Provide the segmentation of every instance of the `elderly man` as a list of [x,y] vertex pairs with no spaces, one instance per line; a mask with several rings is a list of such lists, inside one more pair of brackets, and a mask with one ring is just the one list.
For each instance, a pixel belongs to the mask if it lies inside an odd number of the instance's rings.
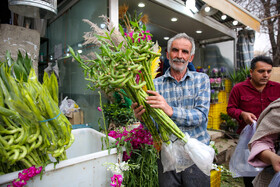
[[[190,136],[197,139],[205,144],[209,144],[210,138],[209,134],[207,132],[207,120],[210,103],[210,87],[209,78],[206,74],[187,70],[188,63],[193,60],[195,51],[195,44],[193,39],[184,33],[179,33],[168,41],[167,50],[167,56],[170,63],[170,67],[162,76],[155,79],[154,84],[157,92],[147,90],[147,93],[151,96],[147,97],[147,102],[152,107],[162,109],[176,124],[183,132],[187,132]],[[204,174],[195,164],[181,172],[171,171],[163,172],[163,167],[160,160],[158,162],[158,168],[159,184],[161,187],[192,186],[210,186],[210,177]],[[144,108],[136,103],[133,103],[132,107],[134,110],[135,116],[141,121],[141,115],[145,112]]]
[[[239,123],[239,127],[236,133],[240,133],[247,124],[252,124],[254,120],[256,121],[263,110],[273,101],[280,97],[280,84],[269,80],[272,70],[272,61],[269,57],[263,56],[258,56],[253,58],[251,62],[251,67],[250,72],[251,78],[249,78],[243,82],[236,84],[231,91],[228,103],[227,111],[230,116],[236,119]],[[253,186],[252,181],[255,177],[243,177],[244,183],[246,187]]]

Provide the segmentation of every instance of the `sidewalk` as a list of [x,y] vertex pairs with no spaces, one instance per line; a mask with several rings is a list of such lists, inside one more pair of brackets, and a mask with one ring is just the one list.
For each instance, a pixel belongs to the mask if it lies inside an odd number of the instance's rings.
[[217,164],[221,164],[229,161],[231,156],[233,153],[237,144],[238,140],[239,139],[230,138],[226,137],[224,132],[221,131],[207,130],[211,138],[212,139],[210,140],[215,142],[215,146],[218,150],[218,154],[215,159]]

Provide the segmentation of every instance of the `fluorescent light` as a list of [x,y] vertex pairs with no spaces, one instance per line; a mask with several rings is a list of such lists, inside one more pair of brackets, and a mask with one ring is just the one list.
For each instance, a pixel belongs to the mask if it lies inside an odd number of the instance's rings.
[[203,32],[201,30],[197,30],[196,33],[201,34]]
[[237,19],[236,21],[235,19],[232,23],[233,25],[237,25],[238,23]]
[[142,7],[141,8],[145,7],[145,4],[141,2],[138,4],[138,7]]
[[169,37],[164,37],[164,40],[169,40]]
[[171,18],[172,23],[173,22],[176,22],[178,19],[175,17]]
[[205,12],[208,12],[212,9],[208,6],[207,6],[204,8]]
[[194,14],[198,12],[198,10],[195,5],[195,2],[197,1],[193,0],[187,0],[186,5],[186,7],[190,9]]
[[227,14],[226,16],[225,14],[221,16],[221,19],[224,20],[227,18]]

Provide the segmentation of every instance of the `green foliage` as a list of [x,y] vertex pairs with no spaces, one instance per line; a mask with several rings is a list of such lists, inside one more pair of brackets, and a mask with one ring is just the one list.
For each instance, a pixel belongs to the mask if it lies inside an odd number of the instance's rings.
[[221,113],[220,116],[223,121],[225,121],[226,125],[227,125],[228,129],[235,129],[238,125],[235,119],[231,118],[228,114]]
[[124,107],[123,104],[115,103],[111,103],[113,104],[105,105],[103,107],[104,111],[104,115],[106,119],[107,119],[109,123],[114,123],[117,127],[120,126],[124,126],[128,124],[130,124],[136,121],[133,110],[130,108]]
[[250,74],[250,70],[247,66],[244,68],[238,68],[234,71],[232,72],[234,73],[229,73],[230,76],[229,77],[233,84],[235,84],[243,81],[247,79],[247,78]]
[[138,186],[145,187],[157,187],[159,186],[158,182],[158,178],[157,163],[158,154],[156,150],[153,145],[148,145],[146,143],[142,149],[133,150],[134,155],[130,158],[129,163],[131,163],[135,165],[139,165],[140,167],[136,169],[124,172],[124,180],[123,184],[128,187],[134,187]]
[[26,53],[24,58],[20,51],[18,51],[18,53],[17,60],[13,60],[11,57],[11,54],[8,50],[6,53],[5,59],[6,57],[6,62],[10,68],[11,66],[13,71],[14,75],[18,80],[22,80],[26,82],[27,81],[30,70],[32,67],[32,63],[31,58],[29,58],[27,53]]

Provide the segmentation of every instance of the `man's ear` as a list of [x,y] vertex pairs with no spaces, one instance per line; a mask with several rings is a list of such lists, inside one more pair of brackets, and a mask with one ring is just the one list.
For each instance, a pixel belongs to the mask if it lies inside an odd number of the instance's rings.
[[194,57],[194,55],[192,55],[189,60],[189,62],[192,62]]
[[252,77],[253,70],[251,68],[250,71],[250,77]]
[[168,52],[166,52],[166,56],[169,61],[169,56]]

